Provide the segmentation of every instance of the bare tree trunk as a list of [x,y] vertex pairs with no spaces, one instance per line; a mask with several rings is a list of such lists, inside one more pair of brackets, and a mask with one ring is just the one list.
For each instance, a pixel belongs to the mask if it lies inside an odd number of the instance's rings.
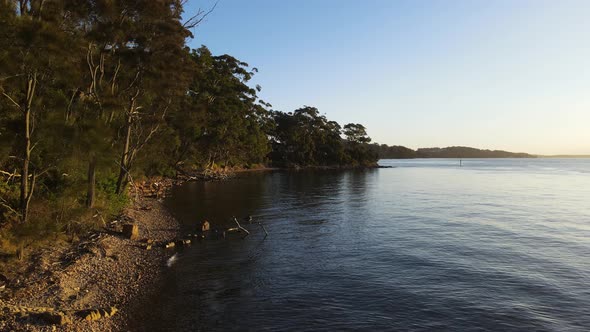
[[124,148],[121,158],[120,165],[120,170],[115,192],[117,194],[122,193],[126,186],[128,176],[130,156],[130,144],[132,129],[132,118],[135,107],[135,97],[132,97],[130,107],[127,113],[126,126],[126,134]]
[[19,0],[19,12],[21,16],[24,16],[27,12],[27,6],[28,0]]
[[31,122],[32,102],[34,95],[37,82],[37,75],[35,73],[29,77],[27,84],[26,101],[23,110],[24,134],[24,138],[22,156],[21,185],[20,188],[20,204],[21,222],[26,223],[28,219],[28,207],[32,196],[35,179],[33,177],[31,185],[29,182],[29,172],[31,149]]
[[96,162],[96,156],[92,156],[92,157],[89,163],[88,174],[88,176],[87,181],[88,179],[87,197],[86,204],[87,208],[91,208],[94,206],[95,198],[95,178],[96,172],[95,174]]
[[29,168],[30,158],[30,110],[25,108],[24,115],[25,131],[23,151],[21,176],[20,195],[20,204],[21,222],[25,223],[27,220],[27,216],[28,208],[26,203],[27,201],[29,184],[28,183]]

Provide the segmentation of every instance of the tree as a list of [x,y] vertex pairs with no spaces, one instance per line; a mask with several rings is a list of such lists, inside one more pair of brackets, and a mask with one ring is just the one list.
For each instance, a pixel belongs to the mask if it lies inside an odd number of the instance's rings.
[[101,118],[111,125],[119,127],[116,138],[121,150],[119,161],[119,172],[115,192],[122,193],[129,179],[132,166],[139,153],[163,126],[166,115],[179,105],[186,92],[192,68],[184,40],[192,35],[186,26],[181,23],[182,1],[172,0],[153,1],[145,0],[120,0],[114,1],[92,3],[88,23],[88,40],[87,65],[89,69],[89,83],[84,95],[98,108]]
[[[72,61],[78,41],[76,32],[68,29],[71,25],[68,16],[63,14],[67,5],[67,1],[2,1],[1,8],[2,13],[1,20],[6,29],[1,43],[5,46],[1,56],[0,69],[2,76],[0,80],[0,93],[3,99],[3,109],[20,114],[16,136],[18,142],[13,148],[15,159],[19,164],[20,187],[19,210],[21,222],[25,223],[28,218],[29,205],[34,192],[37,176],[42,170],[39,164],[31,165],[33,151],[36,145],[42,141],[42,137],[34,138],[35,131],[40,125],[46,105],[59,104],[67,87],[67,78],[72,71]],[[70,49],[66,49],[62,45],[69,45]]]
[[179,144],[176,153],[177,164],[189,161],[208,167],[214,167],[217,163],[229,166],[263,162],[269,151],[269,145],[266,133],[271,123],[267,109],[270,105],[258,99],[257,92],[261,88],[253,89],[247,84],[256,72],[256,68],[249,69],[248,64],[228,55],[215,56],[204,46],[191,52],[191,58],[196,67],[195,75],[192,80],[187,98],[181,112],[177,112],[170,121],[179,134],[178,138]]
[[351,143],[362,144],[371,143],[371,138],[366,134],[366,129],[363,125],[359,124],[350,123],[345,125],[343,129],[343,133],[346,137],[347,141]]
[[305,166],[330,165],[340,165],[344,159],[344,153],[342,141],[340,134],[341,127],[337,122],[328,120],[325,116],[320,114],[317,108],[306,106],[296,110],[292,113],[274,112],[273,114],[276,125],[276,129],[273,134],[271,139],[273,143],[273,150],[271,158],[275,164],[284,166],[293,165]]
[[358,166],[374,165],[378,159],[378,155],[369,145],[371,138],[367,135],[365,126],[359,124],[349,123],[344,126],[343,133],[345,135],[347,143],[346,148],[347,154],[349,159],[349,163]]

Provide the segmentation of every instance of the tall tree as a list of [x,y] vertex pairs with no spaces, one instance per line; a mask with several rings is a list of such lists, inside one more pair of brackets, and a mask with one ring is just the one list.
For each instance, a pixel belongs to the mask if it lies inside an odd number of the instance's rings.
[[133,6],[127,9],[135,11],[132,32],[124,45],[125,59],[136,74],[130,85],[128,106],[125,113],[125,134],[123,150],[121,156],[119,177],[117,183],[116,193],[121,193],[128,179],[130,169],[137,154],[147,143],[159,129],[163,122],[167,113],[173,108],[178,107],[186,91],[190,77],[191,64],[185,44],[185,39],[192,35],[182,23],[182,2],[174,0],[152,1],[147,0],[133,1]]
[[371,142],[371,138],[367,134],[366,129],[362,124],[349,123],[344,126],[343,132],[347,140],[346,149],[349,160],[349,164],[364,166],[368,165],[372,165],[376,163],[378,159],[378,155],[374,150],[370,148],[369,143]]
[[349,123],[344,126],[343,132],[348,142],[352,143],[361,144],[371,143],[371,138],[367,134],[366,129],[363,125],[359,124]]
[[[325,115],[320,115],[319,111],[313,107],[306,106],[291,113],[273,112],[276,127],[271,136],[272,146],[271,161],[278,166],[352,166],[371,165],[376,162],[376,154],[368,150],[367,143],[372,140],[367,136],[365,127],[359,124],[348,124],[344,126],[343,130],[337,122],[328,120]],[[342,132],[346,138],[346,145],[341,136]]]
[[177,151],[178,160],[191,159],[209,168],[218,163],[229,166],[263,162],[269,151],[269,146],[266,133],[272,123],[267,109],[270,105],[258,99],[257,92],[260,88],[254,89],[247,84],[257,70],[256,68],[249,69],[247,64],[229,55],[213,56],[209,50],[204,46],[192,52],[191,57],[197,69],[189,90],[189,95],[181,113],[177,113],[172,122],[180,135],[180,144]]
[[307,106],[296,110],[292,113],[274,112],[274,118],[276,125],[276,129],[272,135],[273,147],[272,159],[275,164],[280,165],[296,165],[303,166],[326,165],[338,165],[341,163],[343,156],[342,144],[340,136],[341,126],[334,121],[330,121],[325,116],[320,114],[317,108]]
[[[122,193],[129,179],[131,168],[140,150],[145,147],[163,125],[166,114],[179,105],[186,92],[192,67],[188,57],[188,51],[185,47],[185,39],[192,36],[187,26],[182,23],[182,1],[176,0],[118,0],[89,2],[89,14],[84,24],[87,34],[88,43],[86,60],[88,84],[81,90],[83,99],[91,106],[95,108],[100,119],[112,127],[118,127],[115,138],[121,150],[119,158],[119,171],[115,192]],[[93,178],[92,174],[94,156],[89,158],[89,179]],[[190,18],[189,22],[199,22]]]
[[[18,137],[18,144],[14,148],[16,160],[20,163],[20,189],[19,210],[22,223],[28,220],[29,204],[34,193],[36,177],[42,165],[31,165],[32,154],[35,147],[43,138],[34,138],[35,130],[39,125],[43,116],[40,112],[44,110],[46,105],[56,102],[67,88],[67,77],[72,69],[72,56],[75,52],[77,43],[75,31],[69,30],[68,15],[63,15],[67,1],[21,1],[2,1],[2,15],[6,28],[2,43],[7,45],[3,52],[0,64],[0,92],[4,101],[4,106],[10,112],[16,112],[20,114]],[[68,44],[69,48],[63,46]]]

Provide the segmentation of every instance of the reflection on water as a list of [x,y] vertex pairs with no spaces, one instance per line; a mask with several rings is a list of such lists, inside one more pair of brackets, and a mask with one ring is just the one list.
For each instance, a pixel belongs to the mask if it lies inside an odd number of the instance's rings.
[[455,160],[381,161],[397,168],[356,171],[310,171],[249,174],[228,182],[191,183],[175,189],[167,204],[189,233],[193,231],[197,223],[206,218],[214,224],[232,217],[251,215],[265,224],[270,234],[266,239],[256,224],[246,226],[253,232],[249,238],[201,242],[179,253],[177,263],[168,270],[165,283],[158,300],[161,305],[140,329],[170,331],[205,330],[305,330],[309,331],[334,330],[489,330],[500,331],[551,330],[586,331],[590,326],[590,183],[590,160],[464,160],[461,168]]

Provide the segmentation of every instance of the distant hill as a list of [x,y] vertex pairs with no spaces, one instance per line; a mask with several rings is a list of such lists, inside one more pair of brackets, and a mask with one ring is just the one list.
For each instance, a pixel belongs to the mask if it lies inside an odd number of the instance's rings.
[[370,146],[373,151],[377,153],[380,159],[409,159],[416,158],[416,151],[406,147],[402,146],[389,146],[385,144],[378,145],[380,144],[375,143]]
[[468,147],[457,146],[441,148],[420,148],[415,150],[402,146],[388,146],[384,144],[372,144],[371,148],[378,154],[380,159],[401,159],[424,158],[536,158],[536,156],[525,153],[517,153],[499,150],[487,150]]
[[467,147],[453,146],[454,147],[438,148],[419,148],[416,152],[418,158],[536,158],[536,156],[525,153],[516,153],[499,150],[485,150]]

